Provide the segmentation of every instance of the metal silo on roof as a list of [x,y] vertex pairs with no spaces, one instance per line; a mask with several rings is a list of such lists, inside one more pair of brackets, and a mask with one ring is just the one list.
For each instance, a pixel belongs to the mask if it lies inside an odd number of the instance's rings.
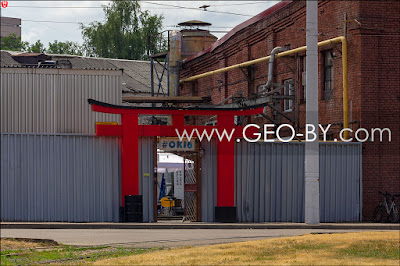
[[177,24],[184,28],[180,31],[182,35],[181,52],[181,60],[185,59],[193,55],[210,47],[218,38],[212,34],[210,32],[208,29],[200,29],[200,27],[207,27],[213,25],[210,23],[197,20],[192,20],[184,22]]

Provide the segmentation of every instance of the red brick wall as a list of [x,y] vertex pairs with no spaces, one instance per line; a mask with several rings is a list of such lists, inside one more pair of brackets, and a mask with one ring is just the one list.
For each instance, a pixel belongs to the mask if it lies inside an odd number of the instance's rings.
[[[349,104],[351,127],[355,132],[360,126],[369,129],[373,127],[389,127],[392,132],[392,143],[363,143],[363,212],[365,220],[370,220],[373,208],[379,200],[378,190],[400,193],[400,155],[399,134],[400,130],[399,91],[400,60],[399,55],[400,3],[385,1],[319,1],[319,41],[344,35],[344,14],[347,13],[348,68]],[[238,32],[213,51],[184,63],[182,67],[181,78],[187,77],[269,55],[273,47],[290,45],[290,49],[306,45],[305,32],[306,18],[304,1],[294,1],[285,7]],[[339,124],[331,127],[336,139],[343,126],[342,63],[341,44],[320,47],[319,68],[319,120],[321,124]],[[239,69],[201,79],[181,86],[180,95],[212,96],[213,105],[239,91],[245,96],[255,91],[258,86],[267,83],[268,61],[255,65],[254,87],[249,87],[250,84],[243,72]],[[305,105],[301,83],[302,54],[276,59],[274,80],[283,84],[284,79],[295,78],[297,72],[299,79],[296,85],[296,96],[298,89],[300,94],[299,117],[299,127],[305,127]],[[323,100],[323,60],[322,53],[325,49],[334,52],[334,66],[333,99]],[[269,121],[259,118],[254,121],[261,124]],[[195,86],[198,92],[192,91]],[[288,122],[282,118],[283,123]],[[218,81],[222,81],[221,87]]]
[[362,57],[361,66],[361,126],[366,129],[375,128],[390,128],[392,132],[392,142],[381,142],[367,143],[363,145],[363,184],[364,214],[367,218],[371,216],[373,208],[380,197],[376,190],[400,193],[400,142],[399,138],[400,126],[400,20],[399,12],[400,2],[396,1],[387,2],[383,1],[378,4],[366,1],[360,7],[360,20],[362,27],[359,37]]

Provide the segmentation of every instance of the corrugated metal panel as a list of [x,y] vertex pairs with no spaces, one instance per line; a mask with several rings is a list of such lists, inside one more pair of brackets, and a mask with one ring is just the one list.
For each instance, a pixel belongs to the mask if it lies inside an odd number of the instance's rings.
[[242,142],[236,144],[235,173],[235,179],[237,216],[239,221],[256,222],[301,222],[304,218],[303,214],[304,206],[304,150],[303,145],[295,143],[286,144],[278,143],[252,143]]
[[[235,202],[237,209],[237,217],[240,222],[304,222],[304,143],[252,143],[242,142],[235,145]],[[361,143],[320,143],[320,206],[321,222],[362,221],[361,190]],[[216,157],[217,151],[215,142],[205,142],[201,144],[205,151],[202,163],[202,220],[209,222],[214,221],[214,208],[216,204]]]
[[7,51],[0,51],[0,67],[7,66],[20,66],[21,64],[14,60],[11,56]]
[[202,141],[201,146],[204,150],[204,155],[202,159],[201,178],[202,193],[201,198],[202,217],[201,218],[203,222],[214,222],[214,211],[216,204],[217,173],[217,145],[215,141],[207,142],[209,141]]
[[86,101],[90,98],[114,104],[121,104],[121,84],[120,79],[121,71],[113,70],[87,70],[53,69],[1,68],[1,86],[0,90],[1,102],[1,132],[42,133],[76,133],[95,134],[95,122],[102,122],[111,121],[120,122],[119,115],[105,114],[91,111],[90,105]]
[[148,137],[141,137],[139,143],[139,192],[143,197],[143,221],[145,222],[154,221],[154,156],[154,138]]
[[1,221],[51,221],[74,222],[118,222],[119,218],[120,184],[120,151],[119,142],[117,138],[76,135],[1,134]]
[[321,196],[320,201],[320,206],[321,222],[328,222],[357,221],[362,221],[362,197],[361,193],[362,189],[361,183],[362,179],[361,144],[357,143],[325,143],[320,145],[320,192]]
[[[304,222],[304,143],[250,143],[242,142],[236,144],[236,156],[235,160],[236,168],[235,175],[236,201],[238,220],[252,222]],[[361,221],[361,196],[360,192],[361,172],[361,144],[353,143],[320,143],[320,203],[321,222]]]
[[[143,95],[148,95],[151,91],[151,77],[150,73],[151,69],[150,65],[150,61],[128,60],[122,59],[100,58],[87,57],[67,55],[50,55],[53,60],[58,60],[65,59],[70,61],[73,69],[80,69],[91,68],[102,69],[106,68],[123,69],[123,73],[121,77],[121,82],[125,83],[123,88],[127,88],[133,90],[137,93],[146,93]],[[155,64],[155,68],[157,69],[158,73],[162,73],[163,67],[161,64]],[[162,82],[163,89],[167,87],[167,82],[165,77]],[[154,82],[158,83],[157,75],[154,75]]]

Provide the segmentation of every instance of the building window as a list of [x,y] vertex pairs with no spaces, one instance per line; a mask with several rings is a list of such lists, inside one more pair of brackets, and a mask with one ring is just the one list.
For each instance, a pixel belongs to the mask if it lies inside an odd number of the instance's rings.
[[289,79],[284,81],[284,95],[287,96],[293,96],[293,99],[285,99],[284,102],[284,110],[285,112],[289,112],[292,111],[293,106],[294,102],[294,84],[295,84],[293,79]]
[[332,51],[327,51],[323,53],[324,57],[324,90],[323,97],[326,101],[333,98],[333,58]]

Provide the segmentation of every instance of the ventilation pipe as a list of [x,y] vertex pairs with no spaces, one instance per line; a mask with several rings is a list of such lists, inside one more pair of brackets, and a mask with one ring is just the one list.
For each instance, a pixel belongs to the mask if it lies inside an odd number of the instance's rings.
[[279,47],[275,47],[271,52],[269,61],[268,74],[268,79],[267,83],[265,87],[262,91],[258,92],[261,93],[267,91],[270,87],[271,89],[273,79],[274,61],[276,53],[288,50],[284,48],[277,46]]

